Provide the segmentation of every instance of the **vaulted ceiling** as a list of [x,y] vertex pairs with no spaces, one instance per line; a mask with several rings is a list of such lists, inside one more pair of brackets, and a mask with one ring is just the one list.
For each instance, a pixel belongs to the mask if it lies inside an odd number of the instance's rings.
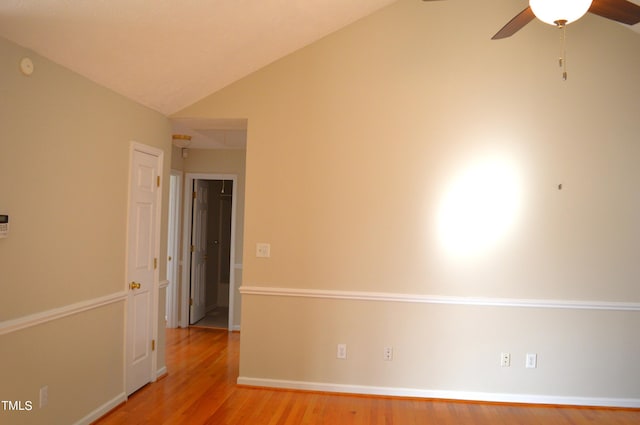
[[389,4],[395,0],[107,0],[1,0],[0,5],[0,35],[48,58],[115,91],[167,115],[179,110],[275,60]]
[[[1,0],[0,5],[0,35],[127,97],[166,115],[172,114],[262,67],[397,0],[43,0]],[[528,4],[525,0],[487,2],[488,7],[496,7],[506,22]],[[640,33],[640,24],[631,29]],[[437,4],[424,3],[426,8]]]

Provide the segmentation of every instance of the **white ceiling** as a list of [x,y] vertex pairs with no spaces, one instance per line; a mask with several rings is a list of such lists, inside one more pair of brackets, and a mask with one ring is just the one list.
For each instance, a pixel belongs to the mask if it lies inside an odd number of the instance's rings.
[[391,0],[0,0],[0,35],[34,51],[96,82],[162,113],[168,115],[181,109],[277,59],[395,1]]
[[[110,89],[166,115],[172,114],[262,67],[397,0],[0,0],[0,35],[40,54]],[[244,142],[239,141],[237,122],[231,123],[224,120],[205,121],[173,120],[174,132],[196,131],[192,147],[242,148]],[[527,0],[514,0],[514,9],[526,8]],[[640,33],[640,24],[632,28]],[[505,23],[512,17],[505,16]],[[639,5],[640,0],[631,0]]]

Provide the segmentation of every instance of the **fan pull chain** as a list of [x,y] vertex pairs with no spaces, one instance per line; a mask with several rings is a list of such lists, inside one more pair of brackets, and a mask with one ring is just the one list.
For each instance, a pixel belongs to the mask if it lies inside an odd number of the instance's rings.
[[561,50],[559,60],[559,65],[563,70],[562,77],[565,82],[567,79],[566,56],[566,22],[559,21],[557,23],[558,27],[561,31],[560,39],[561,43]]

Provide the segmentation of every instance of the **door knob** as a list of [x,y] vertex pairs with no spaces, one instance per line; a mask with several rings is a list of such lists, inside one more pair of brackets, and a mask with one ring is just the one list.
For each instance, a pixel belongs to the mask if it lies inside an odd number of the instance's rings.
[[130,289],[139,289],[141,288],[141,284],[134,281],[130,283]]

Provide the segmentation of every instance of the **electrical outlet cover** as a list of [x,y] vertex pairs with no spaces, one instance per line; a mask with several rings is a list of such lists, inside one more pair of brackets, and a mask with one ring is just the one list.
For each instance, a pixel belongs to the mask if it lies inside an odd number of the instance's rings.
[[270,256],[270,244],[268,243],[257,243],[256,246],[256,257],[263,258],[269,258]]
[[39,407],[42,408],[48,405],[48,385],[46,385],[40,388],[39,399]]
[[339,359],[346,359],[347,357],[347,348],[346,344],[338,344],[337,347],[337,356],[335,356]]
[[510,367],[510,353],[503,352],[502,354],[501,352],[501,367]]
[[393,357],[393,348],[391,347],[384,347],[383,354],[383,360],[388,361],[392,361]]

